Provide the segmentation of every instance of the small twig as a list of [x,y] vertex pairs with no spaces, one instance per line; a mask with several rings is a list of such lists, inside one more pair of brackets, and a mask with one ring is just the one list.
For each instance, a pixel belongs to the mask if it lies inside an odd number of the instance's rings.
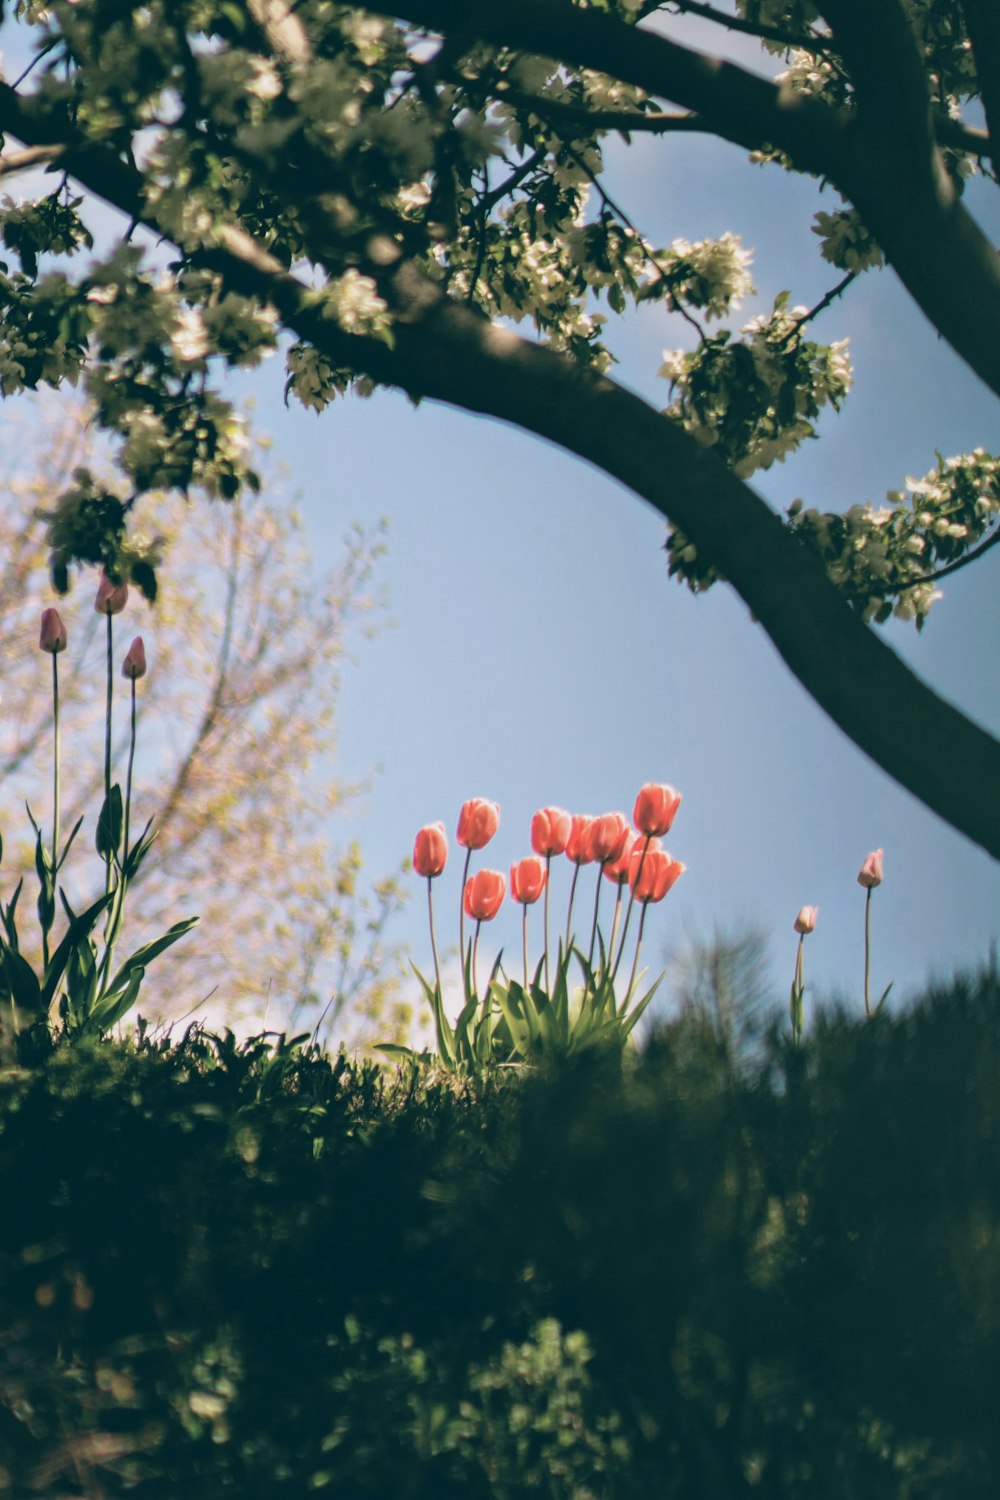
[[898,594],[918,586],[936,582],[958,571],[979,558],[1000,542],[1000,526],[990,536],[963,556],[931,573],[912,578],[900,583],[886,586],[880,591],[885,594]]
[[803,327],[835,301],[859,275],[859,271],[849,271],[841,281],[820,299],[815,305],[799,318],[795,320],[787,332],[777,344],[777,348],[782,349],[795,338]]
[[43,163],[51,163],[61,156],[64,148],[60,146],[33,146],[0,157],[0,177],[11,175],[30,169]]
[[57,44],[57,38],[51,38],[36,54],[13,83],[10,87],[17,89],[33,70],[53,49]]
[[751,22],[739,17],[727,15],[701,0],[672,0],[672,4],[680,12],[695,15],[734,31],[768,41],[772,41],[791,50],[803,50],[822,53],[837,52],[833,39],[821,38],[809,33],[795,35],[777,27]]

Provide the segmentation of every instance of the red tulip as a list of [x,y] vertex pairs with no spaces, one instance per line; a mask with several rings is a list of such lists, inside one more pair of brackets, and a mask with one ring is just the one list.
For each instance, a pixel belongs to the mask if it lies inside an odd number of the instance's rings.
[[531,824],[531,840],[532,848],[537,855],[545,857],[557,855],[566,851],[571,832],[572,820],[569,813],[560,808],[550,806],[539,810],[533,816]]
[[872,889],[882,883],[883,877],[883,865],[884,851],[880,848],[867,855],[857,876],[857,880],[860,885],[868,889]]
[[506,885],[503,875],[499,872],[482,868],[467,880],[464,892],[464,912],[470,918],[477,921],[488,921],[494,918],[502,905],[506,892]]
[[479,798],[473,798],[464,803],[460,811],[456,837],[459,844],[471,850],[477,850],[489,843],[497,831],[499,825],[500,811],[498,804]]
[[115,585],[103,569],[100,576],[98,591],[95,601],[95,610],[101,614],[114,615],[120,613],[125,607],[128,596],[128,587],[126,582]]
[[415,871],[423,877],[432,878],[439,876],[445,868],[447,857],[447,838],[444,824],[439,821],[425,826],[418,830],[415,838],[412,861]]
[[56,608],[47,608],[42,612],[39,644],[40,649],[54,655],[66,649],[67,643],[67,632]]
[[658,848],[646,849],[644,858],[642,842],[638,841],[631,854],[629,877],[635,899],[643,903],[658,902],[663,899],[686,868],[683,863],[673,860],[667,852]]
[[579,866],[592,862],[592,856],[589,851],[589,842],[590,828],[595,819],[588,815],[573,815],[571,819],[571,829],[565,852],[570,859]]
[[136,636],[133,641],[124,659],[122,667],[122,674],[125,678],[133,680],[140,678],[146,674],[146,662],[142,637]]
[[592,859],[601,863],[617,859],[627,843],[630,831],[627,820],[622,813],[609,813],[595,818],[591,824],[588,847]]
[[793,925],[796,933],[803,935],[810,933],[814,930],[819,908],[815,906],[803,906],[800,910]]
[[649,783],[641,788],[636,800],[633,818],[636,828],[644,835],[662,836],[670,831],[682,799],[680,794],[670,785]]
[[545,887],[547,877],[545,866],[541,858],[529,855],[511,866],[510,877],[511,896],[514,901],[524,905],[534,904],[541,896]]
[[608,879],[621,887],[629,881],[629,869],[631,853],[636,844],[645,841],[639,841],[633,835],[628,834],[625,844],[619,856],[604,863],[602,869],[602,874]]

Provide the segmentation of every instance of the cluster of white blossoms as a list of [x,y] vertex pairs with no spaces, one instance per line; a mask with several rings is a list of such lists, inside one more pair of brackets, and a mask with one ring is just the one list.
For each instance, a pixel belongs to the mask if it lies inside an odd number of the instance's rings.
[[932,576],[942,568],[960,561],[970,548],[996,530],[1000,513],[1000,461],[979,448],[971,453],[938,460],[937,466],[921,479],[907,477],[904,490],[889,492],[886,506],[854,505],[843,514],[822,513],[795,503],[788,512],[791,528],[819,552],[831,579],[867,620],[882,623],[891,616],[915,622],[921,629],[934,602],[942,596]]
[[746,477],[783,459],[816,431],[812,421],[827,404],[837,409],[849,391],[852,375],[847,339],[823,346],[800,337],[807,310],[799,307],[788,309],[784,298],[779,298],[772,313],[756,316],[743,327],[739,340],[733,340],[729,331],[704,339],[694,351],[665,351],[659,374],[669,381],[673,398],[665,414],[683,425],[702,445],[714,447],[739,477]]
[[347,334],[385,337],[389,331],[390,318],[388,306],[379,293],[375,281],[354,268],[350,268],[340,276],[329,281],[323,291],[324,315],[332,317]]
[[720,317],[740,307],[743,298],[754,291],[750,270],[753,258],[752,250],[744,248],[740,236],[727,231],[720,238],[702,240],[692,243],[682,239],[675,239],[668,250],[659,252],[654,257],[654,262],[673,295],[692,307],[704,310],[708,317]]
[[859,272],[872,267],[880,267],[885,263],[881,249],[868,232],[856,210],[852,208],[829,214],[820,211],[814,217],[812,232],[820,237],[822,258],[843,271]]

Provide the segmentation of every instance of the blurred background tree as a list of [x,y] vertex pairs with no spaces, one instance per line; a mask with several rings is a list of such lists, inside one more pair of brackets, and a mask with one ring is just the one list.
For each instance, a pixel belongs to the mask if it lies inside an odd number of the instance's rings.
[[[156,1021],[192,1016],[309,1028],[320,1023],[329,1039],[361,1043],[377,1029],[380,1037],[401,1034],[409,1014],[398,993],[399,960],[385,929],[401,898],[394,876],[364,884],[359,844],[347,836],[335,846],[330,825],[343,829],[362,790],[333,776],[339,675],[353,645],[386,619],[376,575],[385,535],[350,527],[337,565],[319,575],[313,569],[297,516],[286,501],[248,493],[231,503],[191,505],[177,495],[148,497],[166,561],[155,606],[149,607],[133,588],[126,611],[114,621],[116,659],[142,633],[150,666],[139,686],[132,822],[137,832],[151,816],[159,833],[155,853],[134,884],[126,920],[132,945],[191,912],[200,924],[158,962]],[[62,600],[51,594],[42,510],[71,485],[78,467],[101,473],[102,456],[86,405],[62,402],[34,411],[30,441],[8,444],[0,473],[0,661],[4,683],[0,724],[0,828],[5,836],[2,893],[7,900],[23,873],[25,906],[33,895],[33,845],[23,803],[51,829],[51,707],[48,659],[36,649],[41,609],[56,601],[70,637],[60,676],[63,747],[63,829],[85,816],[78,844],[62,873],[70,901],[77,910],[100,891],[103,865],[92,849],[103,785],[104,635],[87,578]],[[118,676],[113,751],[122,783],[128,746],[128,687]]]

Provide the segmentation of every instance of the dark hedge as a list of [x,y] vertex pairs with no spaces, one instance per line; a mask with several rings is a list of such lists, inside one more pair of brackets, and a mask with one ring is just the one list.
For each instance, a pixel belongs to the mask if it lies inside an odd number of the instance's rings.
[[262,1039],[244,1045],[194,1032],[181,1041],[59,1047],[25,1065],[7,1055],[0,1069],[0,1496],[276,1497],[615,1497],[994,1500],[1000,1489],[1000,995],[990,978],[930,994],[908,1014],[864,1023],[828,1015],[799,1050],[774,1033],[750,1062],[735,1060],[716,1027],[693,1012],[657,1033],[638,1057],[592,1054],[545,1075],[507,1074],[483,1086],[353,1064]]

